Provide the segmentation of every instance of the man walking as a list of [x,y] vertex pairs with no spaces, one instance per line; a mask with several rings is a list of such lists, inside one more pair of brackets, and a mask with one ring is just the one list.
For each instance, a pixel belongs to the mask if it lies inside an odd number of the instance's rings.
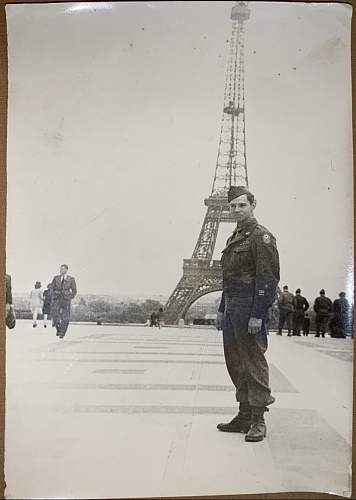
[[331,299],[325,296],[325,291],[323,288],[320,292],[320,296],[315,299],[314,306],[314,310],[316,313],[316,333],[315,337],[320,337],[320,331],[323,338],[325,338],[325,334],[327,330],[329,321],[330,315],[332,311],[332,304]]
[[60,266],[60,274],[54,277],[51,285],[52,303],[52,308],[51,312],[53,321],[53,326],[55,326],[57,331],[56,335],[60,338],[64,337],[68,328],[70,318],[71,300],[77,295],[77,289],[75,279],[67,274],[68,270],[68,266],[64,264]]
[[286,284],[283,288],[283,291],[278,301],[279,313],[279,322],[278,335],[282,335],[282,331],[285,323],[286,323],[288,331],[288,336],[291,336],[292,326],[293,322],[294,302],[294,298],[293,294],[288,291],[288,287]]
[[218,429],[225,432],[246,432],[245,441],[261,441],[266,435],[266,426],[263,413],[269,410],[267,406],[275,401],[269,386],[269,369],[265,356],[267,345],[266,323],[269,308],[273,303],[279,279],[279,257],[274,236],[266,229],[258,223],[253,214],[256,204],[254,196],[246,187],[231,186],[228,193],[228,200],[231,212],[236,216],[237,228],[227,242],[221,261],[223,273],[223,293],[217,317],[217,328],[223,330],[224,353],[228,372],[236,389],[236,398],[239,403],[239,413],[231,422],[219,424]]
[[305,297],[301,296],[301,290],[298,288],[295,293],[296,293],[294,300],[294,328],[293,335],[301,336],[301,330],[303,329],[305,312],[309,309],[309,304]]

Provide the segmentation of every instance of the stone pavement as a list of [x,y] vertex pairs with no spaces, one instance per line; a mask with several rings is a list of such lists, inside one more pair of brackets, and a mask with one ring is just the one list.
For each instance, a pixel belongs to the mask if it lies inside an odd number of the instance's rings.
[[168,328],[156,329],[138,326],[71,325],[66,338],[59,341],[51,327],[33,329],[29,321],[18,321],[16,329],[7,333],[6,447],[5,468],[8,498],[79,498],[207,495],[291,491],[321,491],[350,495],[350,481],[352,405],[352,363],[353,343],[351,339],[323,339],[269,335],[268,357],[271,368],[271,387],[277,400],[267,415],[268,439],[259,443],[245,443],[243,434],[220,433],[215,427],[218,422],[229,420],[236,412],[233,390],[225,368],[221,334],[214,329]]

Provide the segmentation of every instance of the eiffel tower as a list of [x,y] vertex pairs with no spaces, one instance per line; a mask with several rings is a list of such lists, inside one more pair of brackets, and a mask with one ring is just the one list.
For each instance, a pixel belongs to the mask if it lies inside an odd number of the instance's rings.
[[232,31],[230,40],[224,94],[224,101],[219,143],[214,178],[210,196],[204,200],[207,210],[199,236],[192,257],[183,261],[183,275],[166,304],[164,310],[165,324],[176,324],[180,318],[184,317],[191,305],[202,296],[211,292],[222,290],[222,272],[219,260],[213,260],[213,255],[220,223],[236,223],[236,219],[231,216],[227,199],[227,193],[230,185],[239,185],[248,187],[248,182],[246,158],[245,123],[244,66],[244,40],[245,22],[250,18],[250,10],[245,2],[241,1],[233,5],[231,13]]

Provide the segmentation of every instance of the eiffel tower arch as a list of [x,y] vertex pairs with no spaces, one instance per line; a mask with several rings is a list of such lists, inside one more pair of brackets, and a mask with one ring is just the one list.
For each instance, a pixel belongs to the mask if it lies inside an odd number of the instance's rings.
[[236,223],[236,219],[231,216],[227,199],[227,193],[231,185],[239,185],[248,187],[248,181],[246,155],[245,124],[244,60],[244,40],[245,24],[251,14],[246,2],[240,1],[234,5],[231,12],[232,30],[230,39],[225,84],[223,109],[217,158],[211,193],[204,201],[207,210],[199,236],[191,258],[183,260],[183,274],[176,287],[166,303],[164,310],[165,324],[176,324],[180,318],[184,318],[191,305],[202,296],[212,292],[222,290],[222,270],[219,260],[212,260],[220,223]]

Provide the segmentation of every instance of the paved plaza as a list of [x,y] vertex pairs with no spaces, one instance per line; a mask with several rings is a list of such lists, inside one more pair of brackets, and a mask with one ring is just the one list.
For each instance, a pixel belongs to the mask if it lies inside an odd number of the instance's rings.
[[151,328],[142,326],[122,326],[72,325],[63,341],[56,338],[53,328],[33,328],[30,321],[18,321],[16,329],[7,333],[6,445],[5,468],[8,498],[79,498],[208,495],[289,491],[322,491],[350,495],[353,340],[269,335],[268,359],[270,363],[271,386],[277,401],[266,415],[268,430],[267,439],[259,443],[245,443],[243,434],[220,433],[216,428],[217,423],[231,419],[236,413],[234,391],[225,369],[221,333],[209,328]]

